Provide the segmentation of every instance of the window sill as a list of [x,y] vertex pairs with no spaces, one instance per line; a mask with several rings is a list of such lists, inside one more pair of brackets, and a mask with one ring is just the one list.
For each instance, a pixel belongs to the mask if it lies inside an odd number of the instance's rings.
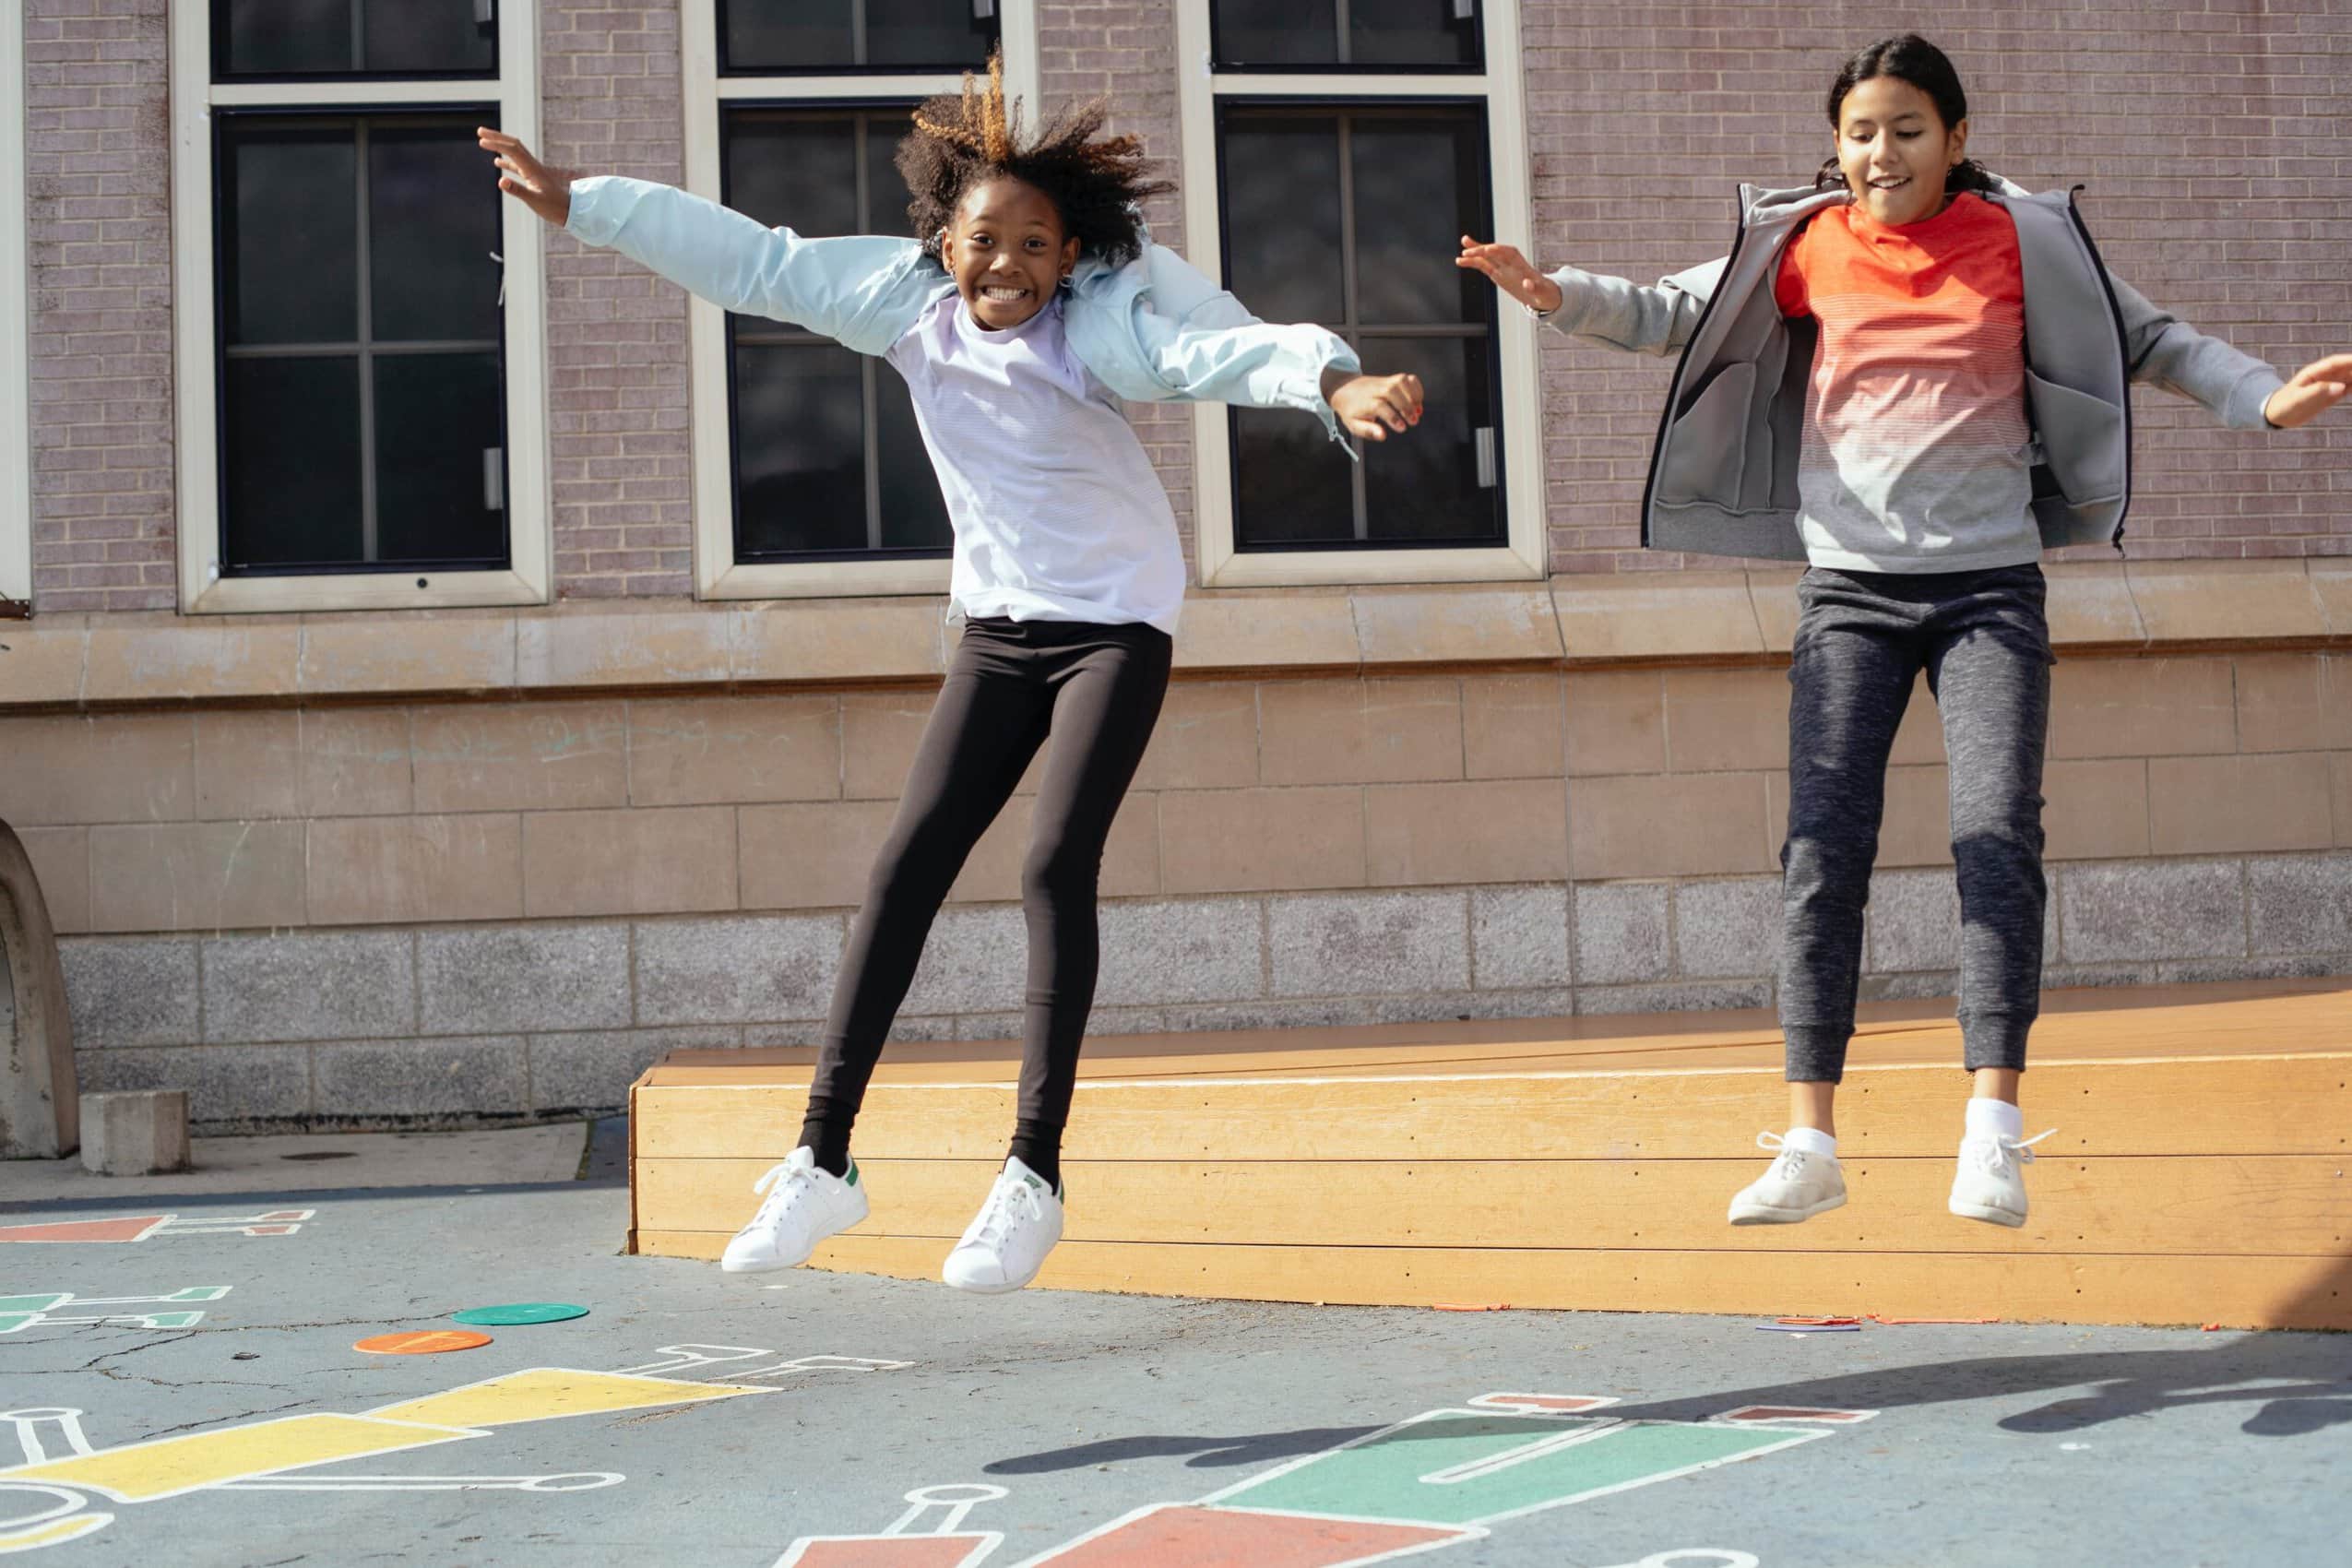
[[[555,607],[429,609],[399,616],[341,612],[202,618],[150,613],[50,616],[0,629],[0,712],[73,711],[195,703],[291,703],[526,697],[634,691],[703,692],[931,683],[943,673],[952,642],[941,597],[802,600],[728,605],[683,600],[577,601]],[[1263,588],[1195,592],[1178,642],[1177,667],[1185,678],[1681,666],[1765,667],[1786,661],[1795,622],[1792,568],[1562,576],[1538,583]],[[2123,656],[2352,647],[2352,557],[2049,564],[2053,637],[2062,654]]]

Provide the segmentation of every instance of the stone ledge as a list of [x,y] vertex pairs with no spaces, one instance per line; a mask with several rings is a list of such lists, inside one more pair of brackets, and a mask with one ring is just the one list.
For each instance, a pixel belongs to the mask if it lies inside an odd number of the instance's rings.
[[[503,698],[637,691],[699,693],[932,683],[944,672],[951,644],[940,597],[726,603],[668,600],[575,602],[559,607],[203,618],[152,612],[45,617],[0,628],[0,712],[95,711],[168,706],[280,706],[360,700]],[[1794,568],[1588,575],[1523,583],[1199,591],[1190,600],[1175,660],[1182,678],[1416,671],[1771,665],[1785,661],[1795,625]],[[2051,564],[2052,634],[2061,652],[2115,657],[2352,647],[2352,557]]]

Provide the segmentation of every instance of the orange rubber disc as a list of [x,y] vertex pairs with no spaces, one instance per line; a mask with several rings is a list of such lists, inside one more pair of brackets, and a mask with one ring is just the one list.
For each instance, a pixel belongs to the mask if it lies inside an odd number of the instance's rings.
[[473,1348],[493,1343],[490,1336],[472,1331],[441,1329],[394,1333],[363,1339],[354,1343],[353,1348],[366,1353],[406,1355],[436,1353]]

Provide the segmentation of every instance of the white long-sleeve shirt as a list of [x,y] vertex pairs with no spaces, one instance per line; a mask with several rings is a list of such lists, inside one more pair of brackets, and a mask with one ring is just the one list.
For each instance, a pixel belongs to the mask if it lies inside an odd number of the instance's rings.
[[1018,327],[992,332],[977,325],[959,294],[951,291],[930,303],[885,355],[909,385],[918,422],[939,480],[954,531],[951,595],[966,616],[1111,624],[1146,623],[1173,636],[1183,599],[1186,575],[1176,524],[1158,476],[1111,392],[1080,362],[1066,341],[1060,296]]

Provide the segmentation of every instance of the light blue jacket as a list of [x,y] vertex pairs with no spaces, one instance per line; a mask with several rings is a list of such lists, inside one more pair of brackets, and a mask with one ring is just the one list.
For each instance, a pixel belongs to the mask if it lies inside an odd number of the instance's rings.
[[[667,185],[616,175],[575,180],[566,229],[588,244],[611,247],[724,309],[797,324],[865,355],[885,353],[932,303],[956,291],[952,278],[911,239],[869,236],[807,239]],[[1133,401],[1202,401],[1301,410],[1317,415],[1335,440],[1342,434],[1320,386],[1326,367],[1359,372],[1358,355],[1340,338],[1317,326],[1265,324],[1171,251],[1146,242],[1143,256],[1122,267],[1085,255],[1073,271],[1063,318],[1067,340],[1087,370],[1117,397]]]

